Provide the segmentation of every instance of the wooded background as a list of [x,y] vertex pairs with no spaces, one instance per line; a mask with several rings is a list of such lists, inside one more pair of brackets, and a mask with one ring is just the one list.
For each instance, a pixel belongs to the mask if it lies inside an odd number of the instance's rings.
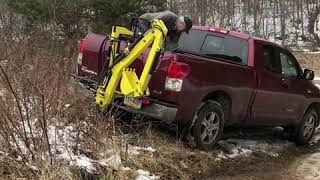
[[312,45],[320,46],[319,29],[319,21],[320,5],[319,0],[0,0],[1,4],[8,4],[9,8],[20,15],[26,20],[25,27],[26,31],[30,31],[35,27],[39,27],[39,24],[58,29],[64,33],[67,37],[78,38],[84,35],[89,31],[97,33],[108,33],[113,25],[127,25],[132,17],[138,16],[146,12],[153,12],[168,9],[178,14],[190,16],[193,20],[195,25],[206,25],[249,33],[278,43],[284,45],[295,45],[299,46]]
[[320,45],[320,40],[318,35],[319,29],[319,15],[320,11],[319,0],[222,0],[169,0],[168,7],[175,12],[190,15],[196,24],[202,25],[206,25],[245,32],[274,41],[280,41],[281,44],[286,45],[295,44],[300,45],[310,41]]

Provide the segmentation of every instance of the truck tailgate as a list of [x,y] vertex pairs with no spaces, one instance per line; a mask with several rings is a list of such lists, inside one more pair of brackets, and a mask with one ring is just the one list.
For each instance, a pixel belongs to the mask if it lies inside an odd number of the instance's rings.
[[[80,53],[82,58],[80,62],[78,61],[77,68],[78,66],[78,75],[83,77],[87,77],[93,80],[98,80],[98,76],[102,69],[108,58],[110,43],[105,36],[94,34],[88,34],[85,39],[85,50]],[[158,62],[156,70],[152,73],[152,77],[148,86],[151,94],[150,98],[159,100],[163,102],[176,102],[179,93],[165,90],[165,83],[167,75],[168,68],[171,61],[175,59],[175,54],[167,50]],[[150,49],[148,49],[138,57],[129,67],[136,69],[138,77],[140,77],[149,54]],[[119,49],[122,50],[125,48],[124,42]]]
[[[168,68],[170,63],[173,59],[174,58],[174,54],[170,52],[165,52],[164,56],[159,60],[159,64],[156,64],[157,66],[156,70],[152,73],[152,77],[148,86],[151,94],[151,98],[159,100],[170,103],[171,102],[175,102],[177,93],[168,91],[165,90],[165,85],[167,74]],[[149,54],[148,50],[142,54],[130,67],[135,68],[138,74],[138,76],[140,76],[144,66]]]

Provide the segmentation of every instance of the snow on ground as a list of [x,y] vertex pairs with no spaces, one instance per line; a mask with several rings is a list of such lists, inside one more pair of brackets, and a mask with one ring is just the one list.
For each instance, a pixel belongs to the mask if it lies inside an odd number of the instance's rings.
[[[125,171],[134,171],[129,167],[124,167],[121,160],[120,151],[127,153],[129,157],[137,157],[141,154],[148,154],[153,155],[151,154],[157,151],[157,150],[151,147],[144,147],[129,145],[125,147],[117,148],[110,146],[110,149],[98,155],[97,159],[92,159],[83,154],[78,153],[73,150],[76,144],[76,138],[82,139],[82,133],[76,129],[73,125],[62,125],[58,123],[56,124],[53,123],[48,125],[47,132],[49,141],[51,148],[51,152],[56,160],[60,160],[70,166],[76,166],[80,168],[84,169],[89,173],[95,173],[98,166],[102,166],[114,169],[119,169]],[[28,137],[31,137],[31,131],[33,137],[39,137],[43,136],[43,130],[39,125],[40,121],[36,118],[31,121],[32,123],[30,124],[32,132],[27,124],[22,125],[21,129],[25,129]],[[151,174],[150,172],[142,170],[138,170],[134,172],[136,172],[138,180],[150,180],[159,179],[159,177]],[[17,135],[15,138],[23,154],[28,155],[28,149],[25,144],[23,140]],[[27,166],[31,169],[35,171],[39,170],[37,166],[30,161],[30,163],[27,162]],[[82,121],[80,127],[87,127],[90,125]],[[15,160],[22,162],[22,157],[20,156]],[[49,122],[59,122],[58,120],[54,119]],[[69,103],[64,106],[67,108],[71,106]],[[13,147],[17,146],[15,143],[11,143]],[[120,139],[122,138],[115,137],[115,139]],[[7,155],[0,152],[1,155]]]
[[320,77],[315,77],[314,79],[314,83],[320,90]]
[[[59,149],[61,154],[57,156],[62,160],[69,161],[71,166],[77,166],[85,169],[90,173],[94,173],[96,169],[95,166],[99,165],[111,168],[118,169],[126,171],[131,171],[131,168],[127,167],[123,167],[119,150],[109,150],[109,151],[105,153],[110,156],[107,158],[103,156],[105,155],[100,155],[100,159],[96,160],[91,159],[83,155],[77,155],[72,152],[71,147],[69,148],[61,148]],[[147,153],[151,154],[157,151],[157,150],[151,147],[143,147],[128,145],[128,149],[127,150],[129,157],[136,156],[143,153]],[[138,178],[140,177],[141,180],[149,180],[158,179],[158,177],[153,175],[149,172],[140,170],[138,174]],[[63,142],[65,143],[65,147],[74,144],[73,140],[68,139],[70,138],[68,134],[63,134],[63,138],[61,139],[66,139],[68,140]],[[124,149],[123,147],[122,151],[126,151],[125,147]],[[141,173],[141,172],[145,172],[146,173]],[[70,129],[72,128],[68,128],[66,129]],[[69,132],[69,134],[73,134],[71,133]],[[75,135],[72,136],[75,137]]]
[[305,180],[319,180],[320,178],[320,153],[314,153],[303,159],[302,160],[300,163],[300,165],[297,169],[297,173],[300,174],[302,174]]
[[286,141],[280,141],[279,139],[279,142],[268,143],[262,140],[255,140],[233,139],[228,139],[218,142],[219,146],[223,149],[222,151],[218,153],[218,158],[217,156],[216,160],[219,161],[223,159],[234,158],[241,156],[245,157],[249,156],[254,152],[264,153],[269,155],[275,157],[279,156],[279,152],[285,148],[292,145],[293,144]]
[[314,81],[314,83],[320,90],[320,77],[315,77],[313,83]]
[[[307,51],[308,54],[320,54],[320,51],[313,51],[309,52]],[[319,50],[319,49],[318,48],[318,50]]]
[[136,171],[136,172],[138,175],[136,179],[137,180],[154,180],[161,179],[159,178],[161,177],[150,174],[150,172],[139,169],[139,170]]
[[128,150],[128,154],[131,155],[138,155],[142,152],[151,153],[157,152],[156,151],[154,148],[150,147],[145,147],[133,146],[129,145]]
[[[70,163],[71,166],[77,166],[85,169],[90,173],[94,173],[92,172],[96,171],[96,169],[93,164],[92,162],[93,160],[85,156],[79,155],[81,156],[77,156],[73,155],[72,159],[69,160],[71,160]],[[67,157],[66,159],[68,159]]]
[[[306,180],[319,180],[320,178],[320,152],[315,152],[315,153],[307,155],[299,161],[299,164],[296,170],[297,175],[301,176]],[[320,128],[317,128],[316,133],[311,142],[309,143],[312,145],[314,145],[320,141]]]

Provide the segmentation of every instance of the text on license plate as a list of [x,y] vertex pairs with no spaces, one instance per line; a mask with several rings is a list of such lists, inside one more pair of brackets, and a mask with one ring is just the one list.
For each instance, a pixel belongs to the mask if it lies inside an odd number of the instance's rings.
[[125,97],[124,100],[124,104],[131,107],[136,109],[140,109],[141,107],[142,102],[140,101],[142,100],[130,97]]

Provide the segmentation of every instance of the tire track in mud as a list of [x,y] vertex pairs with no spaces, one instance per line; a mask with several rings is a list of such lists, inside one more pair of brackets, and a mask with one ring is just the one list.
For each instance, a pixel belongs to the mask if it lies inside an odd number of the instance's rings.
[[244,136],[238,136],[238,141],[251,141],[253,140],[258,142],[258,146],[255,148],[259,148],[259,144],[264,144],[260,142],[268,142],[267,144],[271,147],[270,152],[272,148],[277,147],[279,143],[283,143],[283,149],[278,154],[278,156],[273,156],[272,154],[258,151],[253,153],[248,156],[242,156],[232,159],[226,159],[221,162],[219,167],[214,167],[201,179],[210,180],[276,180],[320,180],[320,146],[319,142],[320,138],[320,134],[319,130],[310,145],[300,147],[288,142],[285,138],[283,133],[279,132],[275,134],[274,132],[262,130],[258,132],[251,132]]
[[319,127],[315,135],[309,146],[305,147],[305,153],[302,157],[298,158],[292,168],[294,169],[296,173],[295,175],[298,179],[311,180],[320,180],[320,141],[319,143],[320,137],[320,130]]

